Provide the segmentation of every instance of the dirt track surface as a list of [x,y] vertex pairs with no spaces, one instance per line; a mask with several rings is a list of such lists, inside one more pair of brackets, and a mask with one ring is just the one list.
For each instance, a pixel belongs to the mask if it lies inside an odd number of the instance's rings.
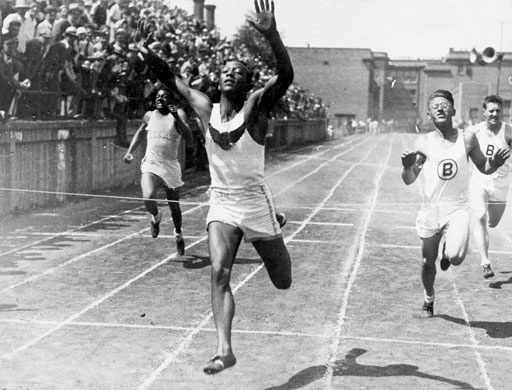
[[0,386],[1,390],[98,389],[234,389],[288,390],[295,389],[510,389],[512,381],[512,332],[511,311],[512,269],[512,219],[507,209],[500,225],[491,232],[491,256],[497,276],[489,281],[482,278],[477,254],[471,250],[463,265],[437,272],[435,318],[427,319],[420,317],[423,295],[420,279],[419,240],[413,227],[420,200],[416,186],[405,186],[400,179],[400,154],[415,141],[412,135],[390,134],[373,136],[357,135],[271,156],[267,165],[267,177],[278,207],[289,216],[284,232],[293,263],[293,288],[279,292],[272,285],[253,247],[243,243],[231,276],[236,302],[233,343],[238,365],[212,378],[202,373],[202,367],[217,347],[210,307],[210,270],[205,229],[207,176],[195,174],[188,178],[182,205],[187,250],[183,258],[175,255],[169,209],[163,203],[164,219],[158,239],[150,238],[149,218],[140,200],[129,199],[141,195],[137,187],[64,206],[3,219],[0,228]]

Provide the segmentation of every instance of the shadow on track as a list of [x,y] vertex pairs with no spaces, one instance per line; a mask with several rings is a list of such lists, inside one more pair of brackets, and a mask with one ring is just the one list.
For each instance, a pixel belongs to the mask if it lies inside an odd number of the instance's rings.
[[[383,366],[363,365],[356,362],[357,358],[367,352],[365,349],[358,348],[354,348],[346,354],[344,359],[335,361],[333,369],[333,376],[356,376],[379,377],[404,376],[412,376],[446,383],[461,389],[476,389],[468,383],[451,379],[436,375],[432,375],[418,371],[419,367],[407,364],[394,364]],[[297,373],[285,383],[281,385],[265,389],[268,390],[290,390],[299,389],[316,381],[321,379],[326,374],[327,368],[324,364],[307,368]]]
[[[469,325],[474,328],[479,328],[484,329],[489,337],[496,338],[505,338],[512,337],[512,322],[501,322],[479,321],[470,321]],[[448,315],[438,315],[435,317],[438,317],[457,324],[466,326],[468,325],[466,321],[460,318],[456,318]]]

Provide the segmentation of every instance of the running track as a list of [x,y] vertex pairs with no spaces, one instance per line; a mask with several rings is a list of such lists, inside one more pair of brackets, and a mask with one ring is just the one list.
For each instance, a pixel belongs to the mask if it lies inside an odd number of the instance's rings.
[[293,287],[285,292],[274,289],[252,246],[242,243],[231,279],[236,301],[233,342],[238,365],[214,377],[202,374],[203,363],[215,352],[216,342],[210,306],[210,271],[204,225],[207,210],[205,186],[189,187],[183,198],[184,226],[188,254],[183,259],[175,256],[169,210],[165,208],[160,238],[150,238],[147,214],[141,206],[138,189],[105,197],[95,197],[60,208],[5,218],[0,229],[0,388],[29,390],[52,389],[283,389],[509,389],[512,382],[512,328],[510,303],[512,284],[512,224],[508,209],[500,226],[491,233],[491,253],[497,276],[488,282],[481,278],[477,255],[472,251],[460,267],[437,273],[435,318],[425,319],[419,315],[422,301],[419,244],[413,225],[419,202],[417,186],[405,186],[400,179],[400,154],[415,141],[412,134],[384,134],[375,136],[355,135],[271,156],[266,173],[277,204],[289,217],[284,233],[293,261]]

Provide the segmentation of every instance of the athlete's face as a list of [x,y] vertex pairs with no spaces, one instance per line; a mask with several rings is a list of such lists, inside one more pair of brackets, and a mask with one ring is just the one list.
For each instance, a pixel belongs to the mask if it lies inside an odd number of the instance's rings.
[[156,108],[160,110],[166,108],[170,103],[170,97],[168,92],[161,90],[159,90],[155,98],[155,104]]
[[220,87],[222,92],[227,91],[234,91],[239,92],[247,90],[247,81],[248,71],[246,67],[242,64],[236,61],[228,61],[224,66],[221,71],[220,80]]
[[483,111],[483,114],[488,125],[492,127],[492,126],[496,126],[501,124],[501,120],[502,108],[500,104],[494,102],[491,102],[487,103],[486,107]]
[[442,123],[450,121],[455,114],[455,110],[452,105],[450,101],[443,97],[435,97],[429,102],[428,111],[428,115],[431,120],[435,123]]

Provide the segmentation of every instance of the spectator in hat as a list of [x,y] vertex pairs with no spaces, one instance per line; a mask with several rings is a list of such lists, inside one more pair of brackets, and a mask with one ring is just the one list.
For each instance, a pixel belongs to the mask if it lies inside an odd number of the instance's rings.
[[9,111],[16,93],[20,89],[27,89],[30,83],[26,81],[20,82],[15,75],[21,71],[21,63],[15,59],[17,44],[17,39],[7,39],[9,40],[4,40],[0,48],[0,119],[4,120],[10,115]]
[[[40,12],[36,3],[32,3],[29,9],[25,11],[21,25],[20,29],[20,33],[18,37],[18,51],[21,53],[25,53],[27,40],[28,41],[35,38],[35,34],[36,26],[38,22],[37,15]],[[24,8],[21,9],[25,10]]]
[[94,4],[91,10],[91,14],[93,23],[98,29],[106,25],[107,19],[107,8],[108,0],[100,0]]
[[85,0],[82,7],[80,8],[81,12],[78,21],[78,26],[91,26],[93,23],[93,21],[91,13],[92,5],[92,1],[90,0]]
[[[35,38],[26,42],[26,52],[23,57],[23,67],[19,75],[19,80],[29,80],[28,91],[40,91],[41,87],[40,72],[45,47],[41,38]],[[19,89],[18,92],[14,107],[12,107],[17,109],[12,114],[20,118],[29,119],[39,118],[40,114],[40,108],[41,95],[37,94],[25,94],[23,89]]]
[[[44,99],[45,105],[44,116],[51,118],[67,114],[71,101],[71,96],[79,92],[80,88],[78,84],[78,79],[74,68],[73,57],[73,51],[74,43],[77,37],[76,27],[70,26],[65,30],[63,39],[51,45],[43,61],[42,73],[43,77],[42,82],[44,91],[48,92],[48,96]],[[65,94],[63,99],[58,98],[55,92],[62,92]]]
[[82,12],[77,3],[70,3],[66,12],[66,18],[61,20],[56,23],[57,30],[55,36],[55,40],[58,41],[62,40],[65,32],[68,27],[77,27],[79,18]]
[[35,36],[37,38],[41,38],[43,42],[43,48],[45,54],[47,49],[52,42],[53,44],[53,33],[52,29],[55,22],[57,13],[57,8],[51,6],[46,7],[46,12],[45,19],[39,23],[36,27],[36,31]]
[[[19,32],[17,38],[18,42],[18,46],[17,50],[21,53],[24,53],[25,49],[25,45],[27,38],[26,34],[29,30],[28,24],[32,23],[29,21],[26,25],[25,23],[26,15],[31,8],[31,7],[27,0],[16,0],[14,7],[15,13],[12,13],[6,16],[3,22],[2,34],[6,34],[12,21],[19,22],[20,26]],[[32,36],[30,39],[34,37],[35,31],[35,24],[33,24],[34,31],[32,32]]]
[[18,41],[18,37],[21,25],[20,21],[16,19],[12,20],[8,23],[9,24],[4,23],[5,30],[2,30],[6,32],[2,34],[2,40],[3,42],[10,41],[10,44],[12,44],[12,41],[16,40],[16,47],[17,49]]

